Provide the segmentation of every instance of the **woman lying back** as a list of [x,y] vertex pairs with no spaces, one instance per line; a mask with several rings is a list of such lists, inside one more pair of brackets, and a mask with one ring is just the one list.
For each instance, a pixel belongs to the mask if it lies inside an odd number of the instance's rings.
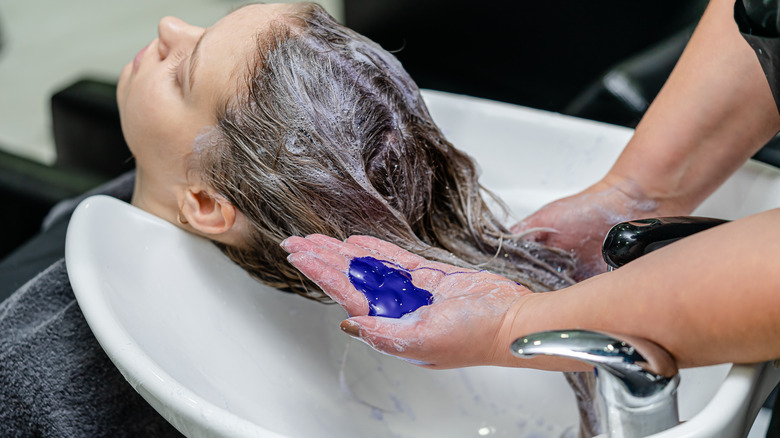
[[514,238],[485,205],[474,161],[449,143],[431,119],[417,87],[395,58],[368,39],[340,25],[316,4],[302,3],[287,5],[251,5],[240,8],[205,30],[168,17],[159,21],[159,35],[123,71],[117,88],[123,131],[137,162],[137,176],[133,204],[192,232],[210,238],[234,261],[265,283],[319,300],[327,299],[320,289],[289,265],[279,243],[291,235],[325,234],[342,240],[355,233],[375,236],[430,259],[466,267],[492,270],[537,291],[555,289],[571,284],[572,257],[564,252]]

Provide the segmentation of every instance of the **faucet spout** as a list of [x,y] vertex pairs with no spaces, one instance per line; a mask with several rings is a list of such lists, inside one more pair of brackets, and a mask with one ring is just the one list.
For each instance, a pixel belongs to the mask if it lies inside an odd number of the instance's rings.
[[576,359],[594,366],[596,370],[602,420],[609,437],[632,438],[646,436],[676,426],[679,422],[676,392],[679,382],[678,369],[671,355],[658,345],[644,339],[580,330],[563,330],[536,333],[516,340],[512,345],[512,352],[519,357],[528,358],[540,355],[551,355]]

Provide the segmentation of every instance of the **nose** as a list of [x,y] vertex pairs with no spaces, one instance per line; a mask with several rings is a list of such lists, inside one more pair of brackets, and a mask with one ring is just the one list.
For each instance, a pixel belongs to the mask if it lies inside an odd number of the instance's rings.
[[169,16],[161,19],[158,24],[159,48],[160,55],[162,59],[168,58],[169,54],[179,50],[190,48],[195,44],[202,33],[204,29],[200,27],[191,25],[184,21],[178,18]]

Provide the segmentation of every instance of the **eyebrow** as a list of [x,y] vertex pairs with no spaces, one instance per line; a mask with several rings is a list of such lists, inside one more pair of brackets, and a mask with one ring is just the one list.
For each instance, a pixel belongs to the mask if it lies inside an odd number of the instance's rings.
[[189,74],[188,73],[189,88],[190,94],[192,91],[193,84],[195,80],[195,71],[198,64],[199,56],[199,48],[206,34],[211,28],[206,28],[196,43],[190,58],[190,65],[188,70]]
[[[194,81],[194,76],[195,70],[198,64],[199,56],[199,50],[200,45],[204,38],[211,28],[207,27],[201,35],[196,43],[191,56],[190,57],[190,63],[188,71],[189,91],[191,94]],[[254,3],[249,3],[241,5],[237,7],[229,13],[232,13],[245,7],[250,6],[254,4],[264,4],[264,2],[258,2]]]

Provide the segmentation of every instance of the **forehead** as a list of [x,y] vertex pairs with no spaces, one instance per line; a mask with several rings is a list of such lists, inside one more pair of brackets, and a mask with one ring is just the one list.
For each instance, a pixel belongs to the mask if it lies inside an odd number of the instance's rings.
[[234,45],[238,49],[241,45],[245,48],[255,48],[257,39],[263,35],[270,26],[272,22],[280,18],[283,13],[292,11],[293,6],[285,4],[249,4],[238,9],[219,20],[216,24],[207,30],[209,34],[204,39],[204,44],[208,42],[216,44],[223,43]]
[[209,100],[217,99],[223,101],[236,94],[238,84],[250,70],[252,62],[257,57],[258,39],[262,39],[273,21],[277,20],[282,13],[291,11],[291,6],[283,4],[251,4],[240,8],[224,17],[207,30],[198,49],[197,93]]
[[[249,4],[241,7],[228,14],[217,22],[214,27],[220,26],[226,24],[233,26],[245,26],[249,28],[254,27],[258,28],[265,26],[278,17],[281,13],[293,11],[294,6],[289,4]],[[237,31],[246,29],[231,29]]]

